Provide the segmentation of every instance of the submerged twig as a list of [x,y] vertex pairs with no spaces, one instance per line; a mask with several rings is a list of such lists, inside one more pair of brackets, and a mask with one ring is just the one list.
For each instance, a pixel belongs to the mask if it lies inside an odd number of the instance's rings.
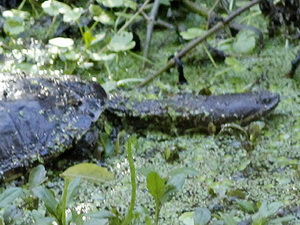
[[179,52],[176,56],[169,60],[167,64],[164,67],[154,74],[147,77],[139,86],[141,86],[141,87],[146,85],[154,79],[175,65],[175,57],[179,58],[183,57],[199,44],[201,43],[208,38],[208,37],[217,32],[223,28],[227,25],[235,18],[253,6],[257,4],[263,0],[254,0],[249,3],[243,7],[240,8],[235,11],[222,21],[218,23],[206,32],[203,36],[199,37],[188,43],[186,47]]
[[136,13],[118,30],[117,34],[119,34],[125,30],[135,19],[140,13],[141,15],[142,10],[143,11],[150,1],[151,0],[146,0]]
[[181,0],[182,2],[187,8],[196,13],[199,14],[199,15],[207,18],[208,17],[208,13],[207,9],[198,5],[194,2],[192,2],[188,0]]
[[[147,25],[147,33],[146,40],[144,48],[143,58],[148,58],[148,55],[151,41],[153,29],[155,19],[157,15],[160,3],[159,4],[159,0],[155,0],[154,4],[150,13],[149,19]],[[142,67],[146,66],[145,65],[145,59],[142,64]]]

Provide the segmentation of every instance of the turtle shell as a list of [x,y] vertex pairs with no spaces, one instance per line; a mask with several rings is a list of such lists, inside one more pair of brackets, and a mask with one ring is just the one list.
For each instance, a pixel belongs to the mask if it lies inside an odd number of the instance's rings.
[[51,78],[44,78],[20,77],[19,75],[1,74],[0,77],[0,172],[0,178],[9,178],[9,174],[14,171],[31,166],[35,163],[44,159],[57,156],[67,149],[71,148],[76,141],[80,140],[86,132],[90,130],[95,121],[99,118],[104,109],[104,105],[107,97],[105,91],[98,83],[92,82],[84,82],[77,77],[71,76],[66,76]]

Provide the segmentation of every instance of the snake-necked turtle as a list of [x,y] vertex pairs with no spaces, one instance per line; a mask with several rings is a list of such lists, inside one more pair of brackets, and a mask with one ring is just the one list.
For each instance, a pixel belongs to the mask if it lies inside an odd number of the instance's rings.
[[211,96],[197,96],[190,94],[177,95],[167,99],[157,100],[130,101],[119,95],[114,95],[109,98],[104,90],[97,82],[85,82],[74,76],[64,76],[57,78],[38,78],[7,74],[0,74],[0,178],[2,179],[18,169],[28,167],[38,160],[57,156],[74,145],[78,141],[90,130],[101,114],[105,113],[108,118],[119,118],[123,122],[142,128],[147,123],[156,124],[163,130],[168,130],[171,122],[176,127],[180,127],[184,129],[196,127],[207,127],[209,123],[219,126],[225,123],[240,121],[246,123],[259,118],[275,108],[279,101],[279,95],[265,91],[254,93],[230,94]]

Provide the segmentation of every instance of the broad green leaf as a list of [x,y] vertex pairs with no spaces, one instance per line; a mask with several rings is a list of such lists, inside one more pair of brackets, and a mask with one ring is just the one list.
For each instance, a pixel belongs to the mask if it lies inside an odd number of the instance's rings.
[[164,203],[170,200],[175,195],[172,195],[180,190],[181,190],[184,184],[186,177],[184,174],[177,174],[168,179],[167,184],[165,190],[166,188],[163,198],[161,200],[162,203]]
[[56,37],[58,38],[54,38],[49,40],[49,44],[59,47],[64,48],[71,47],[74,43],[73,39],[60,37]]
[[3,27],[5,32],[6,33],[10,35],[17,35],[21,33],[25,30],[24,24],[24,20],[22,18],[18,17],[10,17],[12,18],[7,18],[6,17],[5,22]]
[[83,8],[73,8],[75,9],[67,10],[67,11],[62,14],[64,14],[63,19],[64,22],[69,23],[73,23],[77,21],[81,16],[83,12]]
[[117,34],[113,37],[108,45],[108,49],[112,51],[118,52],[121,51],[125,51],[131,49],[135,46],[135,42],[133,41],[133,37],[132,33],[130,33],[125,31],[120,34]]
[[25,19],[29,17],[31,15],[28,12],[20,10],[14,9],[10,10],[8,10],[3,12],[3,16],[4,18],[19,17],[23,19]]
[[172,185],[175,189],[175,191],[177,191],[181,190],[184,184],[186,178],[185,174],[177,174],[173,176],[167,181],[168,186],[169,185]]
[[50,0],[43,2],[42,5],[41,5],[44,11],[51,16],[56,16],[61,13],[65,13],[66,11],[70,11],[71,9],[71,7],[64,3],[56,1],[57,0]]
[[233,216],[226,213],[220,213],[221,217],[224,222],[224,225],[237,225],[237,223],[234,219]]
[[203,208],[199,207],[195,209],[194,218],[194,225],[203,225],[207,224],[210,220],[211,218],[211,214],[210,210],[206,209],[208,208]]
[[283,203],[279,202],[275,202],[271,203],[263,202],[260,207],[258,212],[253,215],[252,218],[254,222],[264,220],[273,215],[279,210],[279,208],[283,206]]
[[124,5],[124,0],[98,0],[96,1],[100,4],[102,4],[107,7],[113,8],[114,7],[120,7]]
[[55,220],[55,218],[51,217],[45,217],[45,215],[40,212],[36,210],[32,210],[32,215],[35,222],[34,225],[49,225],[53,224],[53,223]]
[[124,6],[133,9],[131,10],[136,10],[137,8],[137,3],[135,1],[129,0],[124,0]]
[[24,11],[12,9],[12,10],[5,11],[3,12],[3,16],[5,19],[4,25],[3,26],[5,33],[12,35],[17,35],[24,31],[25,29],[25,24],[24,19],[28,18],[29,15],[30,14]]
[[236,40],[233,44],[233,50],[238,53],[249,53],[255,48],[256,42],[253,32],[247,31],[243,31],[239,32],[236,38]]
[[32,192],[42,201],[43,201],[46,208],[49,213],[55,217],[57,216],[56,214],[56,210],[58,206],[58,202],[55,198],[53,193],[44,187],[43,186],[39,186],[34,188],[33,187]]
[[68,186],[67,193],[66,205],[67,205],[73,200],[75,195],[79,188],[80,182],[80,177],[77,177],[73,179],[72,180],[69,184]]
[[89,9],[90,13],[94,16],[98,16],[102,13],[103,9],[98,5],[91,4],[89,7]]
[[85,44],[86,49],[87,49],[89,48],[91,44],[94,39],[93,35],[91,30],[88,30],[83,33],[83,37]]
[[228,66],[229,66],[236,72],[241,72],[245,70],[245,68],[236,58],[232,57],[226,57],[225,62]]
[[78,176],[81,178],[91,181],[98,182],[102,182],[109,181],[114,179],[114,174],[108,171],[106,168],[98,166],[99,165],[88,163],[81,163],[74,166],[70,167],[60,175],[64,178],[73,178]]
[[106,25],[113,25],[114,21],[114,16],[110,13],[104,12],[102,13],[98,16],[94,16],[93,18],[94,20]]
[[245,212],[250,213],[254,213],[256,210],[255,204],[252,202],[244,200],[237,200],[237,203],[241,209]]
[[44,166],[43,165],[39,165],[31,170],[29,176],[29,189],[31,189],[38,186],[44,181],[45,181],[46,177],[46,171]]
[[110,25],[114,24],[114,15],[111,13],[102,9],[100,6],[91,4],[89,7],[89,10],[93,16],[93,18],[94,20],[99,22],[103,24]]
[[59,54],[60,59],[63,61],[69,60],[70,61],[77,61],[80,57],[80,53],[79,53],[75,51],[65,51],[67,52],[63,52]]
[[104,39],[104,38],[106,34],[104,33],[98,33],[100,34],[96,34],[93,39],[91,43],[91,45],[93,45],[99,42]]
[[181,214],[179,218],[179,222],[180,221],[185,225],[194,225],[194,212],[186,212],[182,214]]
[[198,28],[191,28],[186,31],[180,32],[180,35],[186,40],[190,40],[203,35],[206,31],[202,29]]
[[295,220],[295,216],[292,215],[288,215],[286,216],[274,219],[268,221],[268,225],[275,225],[288,224],[292,221]]
[[157,205],[158,205],[161,203],[162,199],[164,196],[166,189],[165,179],[159,176],[159,174],[153,171],[151,171],[147,176],[146,180],[147,182],[147,186],[148,190],[154,199]]
[[0,199],[0,208],[4,208],[5,207],[17,198],[23,193],[23,190],[21,188],[17,187],[11,187],[7,189],[2,193],[1,192]]

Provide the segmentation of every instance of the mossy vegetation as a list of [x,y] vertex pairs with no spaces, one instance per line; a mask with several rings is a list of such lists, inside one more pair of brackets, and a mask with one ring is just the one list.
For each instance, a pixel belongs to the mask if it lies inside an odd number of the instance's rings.
[[[23,1],[21,7],[26,13],[17,10],[4,13],[1,19],[3,23],[2,31],[4,35],[0,38],[1,72],[24,73],[35,76],[46,76],[72,74],[100,82],[112,94],[121,90],[127,96],[137,96],[141,99],[159,98],[160,94],[186,92],[198,94],[208,90],[214,94],[253,91],[264,89],[281,94],[281,103],[267,118],[262,118],[258,128],[246,137],[242,130],[229,128],[216,135],[210,135],[193,132],[176,135],[145,130],[127,141],[127,134],[134,134],[134,128],[125,131],[116,139],[104,138],[98,143],[115,148],[102,161],[115,178],[101,183],[82,180],[79,186],[79,180],[65,181],[58,175],[70,166],[84,162],[100,163],[96,158],[80,159],[59,163],[56,167],[46,166],[46,171],[40,167],[32,172],[30,180],[25,176],[18,181],[1,184],[0,207],[0,224],[88,224],[94,222],[98,224],[281,224],[300,224],[299,194],[300,119],[299,70],[292,79],[283,77],[290,69],[299,47],[284,35],[284,26],[280,28],[283,32],[272,38],[268,38],[268,19],[262,16],[258,6],[237,18],[236,22],[255,27],[261,30],[265,37],[264,47],[260,48],[258,38],[253,32],[231,36],[227,26],[223,31],[208,39],[208,43],[224,51],[227,55],[225,62],[212,61],[203,43],[182,59],[188,85],[179,86],[177,71],[173,68],[142,89],[137,89],[134,81],[139,81],[163,67],[170,56],[183,48],[188,41],[179,42],[182,37],[173,30],[156,28],[153,32],[149,58],[149,67],[141,69],[143,59],[141,52],[132,52],[133,44],[131,32],[134,26],[143,46],[146,35],[145,21],[140,14],[132,27],[127,27],[122,35],[118,34],[119,30],[140,8],[143,1],[115,1],[95,1],[92,9],[87,1],[68,1],[65,11],[52,14],[42,5],[33,1]],[[201,35],[207,28],[207,20],[182,6],[180,1],[161,1],[165,10],[157,12],[162,19],[168,20],[163,11],[173,11],[171,22],[174,26],[199,29],[183,35]],[[69,10],[74,9],[81,15],[67,19]],[[198,5],[211,8],[210,2],[194,1]],[[107,126],[103,133],[109,138],[113,128]],[[111,2],[122,6],[106,8],[105,2]],[[232,8],[238,8],[244,1],[238,1]],[[166,3],[179,4],[174,8]],[[135,167],[134,186],[132,174]],[[55,40],[59,36],[67,39]],[[99,146],[100,150],[108,148]]]

